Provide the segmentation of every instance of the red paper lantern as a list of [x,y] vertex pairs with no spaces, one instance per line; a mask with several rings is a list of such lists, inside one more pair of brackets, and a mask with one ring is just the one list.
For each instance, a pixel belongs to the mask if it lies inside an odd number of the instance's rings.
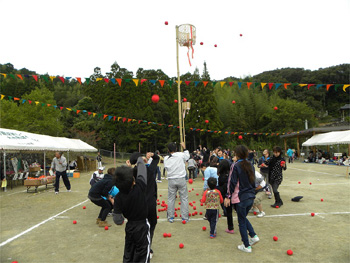
[[274,110],[278,110],[278,106],[277,108],[275,105]]
[[242,140],[243,138],[240,134],[238,137],[239,140]]
[[159,101],[159,95],[155,94],[152,96],[152,102],[154,103],[158,103]]
[[205,120],[205,123],[209,123],[209,120]]
[[183,98],[183,102],[187,102],[187,99],[185,98]]
[[215,44],[214,47],[217,47],[217,44]]
[[168,21],[165,21],[165,25],[168,25]]
[[200,42],[200,45],[203,45],[203,42]]
[[232,104],[235,104],[236,103],[234,99],[232,102]]
[[177,101],[175,98],[174,103],[178,103],[178,99]]

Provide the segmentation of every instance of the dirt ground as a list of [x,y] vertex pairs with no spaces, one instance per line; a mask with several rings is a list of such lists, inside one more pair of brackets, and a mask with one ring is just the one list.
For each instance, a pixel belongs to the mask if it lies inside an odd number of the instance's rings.
[[[258,218],[251,213],[249,219],[260,238],[260,242],[253,246],[253,253],[245,253],[238,250],[237,245],[241,244],[236,214],[234,213],[235,234],[228,234],[224,232],[227,227],[226,218],[221,216],[218,225],[218,234],[216,239],[209,239],[209,224],[199,215],[191,217],[190,222],[184,225],[178,220],[172,224],[166,221],[166,212],[158,212],[159,218],[153,241],[154,256],[151,262],[339,262],[350,262],[350,179],[345,177],[346,167],[312,164],[295,163],[288,165],[280,191],[284,204],[280,209],[270,208],[273,201],[266,198],[263,202],[266,217]],[[27,193],[23,186],[19,186],[0,194],[1,231],[0,246],[0,262],[18,261],[19,263],[36,262],[122,262],[124,242],[124,226],[114,225],[107,231],[94,224],[100,208],[90,202],[87,198],[91,173],[83,173],[80,178],[70,178],[72,185],[72,192],[66,192],[62,182],[59,195],[55,195],[53,190],[40,187],[38,193]],[[201,175],[189,188],[189,201],[196,201],[197,212],[205,212],[199,201],[203,185]],[[167,179],[158,184],[159,201],[167,201]],[[300,203],[292,202],[291,198],[300,195],[305,196]],[[170,238],[163,238],[164,232],[173,234]],[[294,253],[291,257],[285,253],[290,248]],[[273,241],[273,236],[277,236],[279,241]],[[179,248],[180,243],[184,243],[184,249]],[[112,218],[108,216],[108,221],[113,222]],[[201,230],[203,226],[207,227],[206,231]],[[77,224],[72,224],[73,220],[77,220]],[[314,217],[309,214],[316,213]]]

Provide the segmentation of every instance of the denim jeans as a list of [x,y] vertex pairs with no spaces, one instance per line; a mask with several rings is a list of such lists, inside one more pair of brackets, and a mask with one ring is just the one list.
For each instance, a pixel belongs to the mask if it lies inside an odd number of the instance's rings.
[[249,232],[249,237],[254,237],[256,234],[251,224],[247,218],[248,213],[251,208],[255,199],[252,198],[242,201],[236,205],[237,213],[238,220],[240,233],[242,242],[244,243],[245,247],[249,247],[249,243],[247,231]]

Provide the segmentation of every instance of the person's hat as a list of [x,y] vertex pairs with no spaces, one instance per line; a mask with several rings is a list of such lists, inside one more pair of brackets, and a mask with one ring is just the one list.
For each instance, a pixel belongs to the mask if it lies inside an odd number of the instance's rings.
[[292,197],[291,201],[298,202],[304,197],[302,196],[297,196],[293,198]]
[[102,171],[106,168],[102,166],[98,168],[98,170],[102,170]]
[[142,154],[138,152],[134,152],[130,157],[130,160],[129,160],[132,165],[136,164],[136,163],[138,159],[141,155]]

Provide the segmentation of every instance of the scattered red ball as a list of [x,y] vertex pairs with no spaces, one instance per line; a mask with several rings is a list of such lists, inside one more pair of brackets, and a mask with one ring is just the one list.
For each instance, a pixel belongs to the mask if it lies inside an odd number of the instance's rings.
[[255,211],[252,213],[255,215],[258,213]]
[[[196,201],[194,201],[191,203],[196,203]],[[192,188],[192,190],[193,190],[193,189]]]
[[199,204],[202,206],[203,206],[203,203]]
[[77,224],[77,221],[75,220],[74,219],[73,224]]
[[159,196],[162,197],[162,195]]
[[178,99],[177,101],[175,98],[174,103],[178,103]]
[[103,229],[108,230],[109,229],[108,226],[104,226],[106,227]]
[[177,203],[180,205],[181,205],[181,202]]
[[291,250],[287,250],[287,254],[289,255],[293,255],[293,251]]
[[168,25],[168,21],[165,21],[165,25]]
[[196,206],[193,206],[193,209],[196,210]]
[[243,138],[243,136],[239,135],[238,138],[240,140],[244,139]]
[[167,237],[167,233],[163,233],[163,237],[166,238]]
[[159,219],[159,216],[157,216],[157,219]]
[[83,209],[86,209],[86,206],[83,206]]
[[202,215],[204,213],[201,212],[198,214]]
[[325,200],[322,198],[321,201],[322,202]]
[[215,44],[214,47],[217,47],[217,44]]
[[196,193],[196,196],[199,196],[199,193]]
[[187,99],[185,98],[183,98],[183,102],[187,102]]
[[233,99],[232,104],[235,104],[237,102],[234,100]]
[[172,236],[170,232],[169,234],[168,232],[167,237],[171,237]]
[[273,238],[274,241],[277,241],[278,239],[277,235],[276,237],[275,235]]
[[190,185],[191,184],[193,183],[193,179],[189,179],[188,181]]
[[219,214],[218,217],[221,218],[221,214]]
[[275,208],[279,208],[278,204]]
[[203,176],[202,181],[205,181],[205,178]]
[[312,185],[311,181],[309,184]]
[[159,101],[159,95],[155,94],[153,95],[152,96],[152,102],[154,103],[158,103]]
[[301,184],[300,180],[298,183],[299,184]]
[[313,218],[315,215],[315,213],[312,212],[311,215]]
[[274,110],[278,110],[278,106],[277,108],[275,105]]
[[186,224],[186,220],[184,220],[183,219],[182,224]]
[[241,37],[244,35],[240,34],[240,38]]
[[200,42],[200,45],[203,45],[203,42]]
[[13,261],[10,263],[18,263],[18,261]]
[[205,225],[204,227],[203,225],[202,230],[205,231],[206,229]]
[[184,244],[182,243],[180,243],[179,246],[180,249],[184,248]]
[[205,123],[209,123],[209,120],[205,120]]

